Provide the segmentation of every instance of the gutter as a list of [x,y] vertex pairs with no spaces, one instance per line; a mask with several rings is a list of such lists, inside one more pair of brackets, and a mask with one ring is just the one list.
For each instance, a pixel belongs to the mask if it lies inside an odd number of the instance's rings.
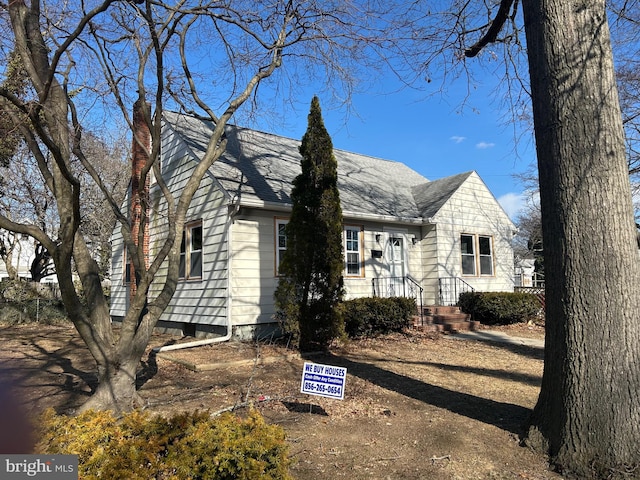
[[[399,217],[391,215],[385,215],[369,213],[356,212],[347,210],[342,211],[344,219],[354,220],[371,221],[375,222],[408,225],[422,225],[434,223],[431,217],[427,218],[421,217]],[[234,208],[238,209],[243,207],[261,209],[280,212],[291,212],[292,208],[292,204],[286,203],[271,202],[252,200],[244,200],[234,203]]]

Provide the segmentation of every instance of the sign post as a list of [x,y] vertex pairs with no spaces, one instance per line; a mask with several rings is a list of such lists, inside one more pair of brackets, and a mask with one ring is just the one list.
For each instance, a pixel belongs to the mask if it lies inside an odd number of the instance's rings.
[[301,385],[301,393],[343,400],[346,380],[347,369],[343,367],[339,367],[308,362],[304,362]]

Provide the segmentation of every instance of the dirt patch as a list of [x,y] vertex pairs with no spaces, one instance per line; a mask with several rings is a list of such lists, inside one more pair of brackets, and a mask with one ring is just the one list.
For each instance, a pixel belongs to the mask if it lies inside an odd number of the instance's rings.
[[[458,340],[453,336],[432,336],[414,333],[353,342],[309,360],[348,368],[345,399],[341,401],[299,393],[303,358],[281,346],[244,344],[233,342],[146,356],[141,367],[141,392],[150,411],[165,414],[191,409],[219,410],[249,402],[255,405],[269,421],[284,426],[295,462],[292,472],[297,479],[512,479],[549,479],[562,478],[548,471],[545,460],[519,445],[519,435],[537,398],[542,370],[542,352],[536,348]],[[72,412],[87,399],[95,385],[93,362],[71,326],[0,326],[0,366],[4,377],[12,380],[31,416],[50,406],[61,412]],[[150,347],[162,346],[172,340],[169,336],[156,336]],[[191,368],[187,365],[208,365],[208,369]],[[513,326],[510,333],[519,333]]]

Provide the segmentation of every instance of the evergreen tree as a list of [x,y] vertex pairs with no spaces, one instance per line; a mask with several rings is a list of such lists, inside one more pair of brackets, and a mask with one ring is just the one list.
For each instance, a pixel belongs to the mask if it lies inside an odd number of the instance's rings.
[[[8,101],[2,101],[0,104],[0,166],[4,167],[8,167],[11,159],[17,152],[20,141],[20,137],[17,122],[17,118],[25,122],[24,115]],[[27,81],[25,69],[19,56],[15,51],[11,51],[8,56],[8,60],[5,70],[5,78],[0,84],[0,88],[6,90],[8,94],[13,95],[23,100],[27,93]]]
[[293,205],[290,220],[286,228],[287,247],[280,264],[280,280],[275,296],[278,317],[285,331],[294,335],[301,351],[327,346],[333,339],[344,335],[344,323],[336,307],[343,297],[342,213],[337,185],[337,163],[333,153],[332,141],[324,125],[318,98],[314,96],[308,118],[308,126],[300,148],[302,173],[294,179],[291,197]]

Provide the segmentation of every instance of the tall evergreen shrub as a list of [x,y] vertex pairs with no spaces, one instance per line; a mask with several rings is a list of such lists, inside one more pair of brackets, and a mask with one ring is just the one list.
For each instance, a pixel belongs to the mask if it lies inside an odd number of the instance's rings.
[[327,346],[332,340],[344,334],[344,323],[337,307],[343,296],[342,214],[337,184],[337,162],[333,154],[332,141],[324,125],[318,98],[314,97],[311,103],[307,129],[299,149],[301,156],[301,174],[294,179],[291,197],[293,206],[291,216],[286,229],[287,247],[279,267],[280,281],[275,293],[277,315],[285,331],[292,334],[303,351]]

